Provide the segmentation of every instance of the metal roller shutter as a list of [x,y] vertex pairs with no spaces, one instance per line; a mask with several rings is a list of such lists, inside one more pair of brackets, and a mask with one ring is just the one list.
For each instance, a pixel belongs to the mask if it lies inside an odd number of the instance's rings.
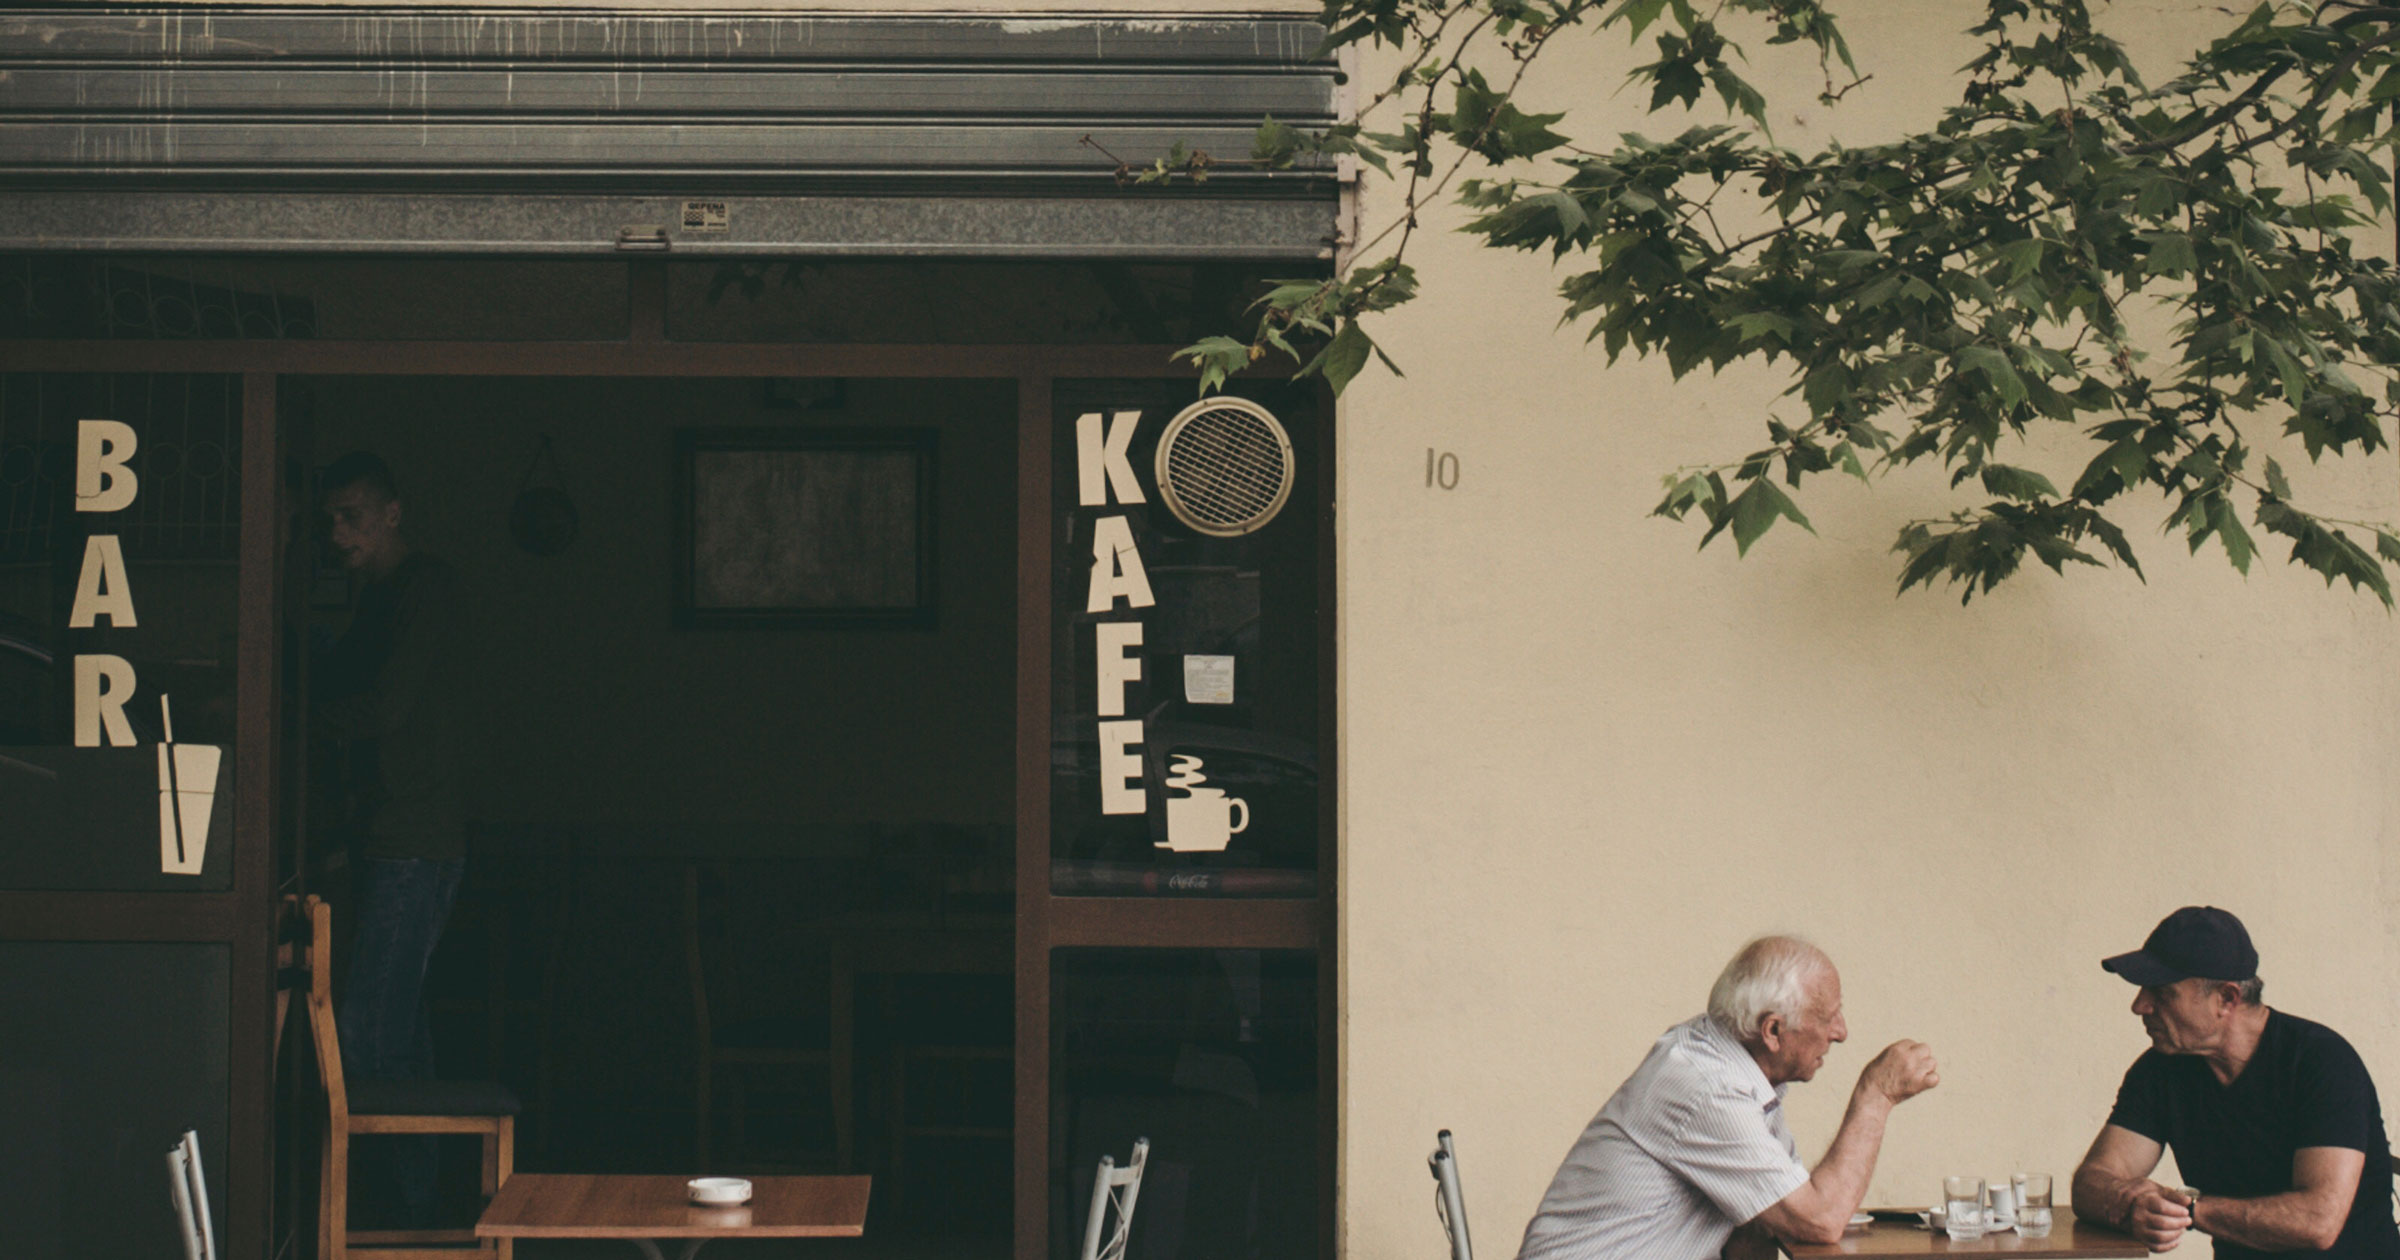
[[1225,166],[1197,185],[1122,187],[1109,154],[1140,165],[1176,143],[1241,159],[1263,114],[1304,126],[1334,121],[1338,80],[1316,23],[1283,15],[1167,18],[539,12],[475,10],[61,7],[0,14],[0,249],[572,254],[661,248],[682,255],[904,255],[1321,258],[1331,254],[1340,190],[1330,167],[1271,173]]

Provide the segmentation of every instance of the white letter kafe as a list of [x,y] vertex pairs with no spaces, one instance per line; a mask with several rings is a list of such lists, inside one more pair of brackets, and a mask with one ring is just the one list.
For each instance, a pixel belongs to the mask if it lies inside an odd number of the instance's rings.
[[[1142,679],[1143,624],[1138,621],[1110,621],[1094,624],[1097,717],[1115,719],[1097,722],[1101,812],[1105,815],[1135,815],[1148,811],[1143,758],[1138,750],[1145,736],[1143,719],[1127,717],[1127,686]],[[1142,413],[1132,409],[1104,418],[1100,412],[1085,413],[1077,419],[1078,497],[1081,507],[1105,507],[1113,499],[1123,505],[1146,501],[1127,456]],[[1120,598],[1129,610],[1151,607],[1156,602],[1128,519],[1120,513],[1093,522],[1093,549],[1086,604],[1087,613],[1113,613]]]

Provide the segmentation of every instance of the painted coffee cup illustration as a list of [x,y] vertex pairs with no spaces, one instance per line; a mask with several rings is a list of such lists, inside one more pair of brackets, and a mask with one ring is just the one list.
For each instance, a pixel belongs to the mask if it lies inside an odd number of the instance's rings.
[[1227,797],[1223,789],[1201,786],[1207,777],[1201,773],[1202,759],[1177,753],[1166,786],[1184,793],[1166,797],[1167,839],[1158,846],[1178,852],[1214,852],[1226,850],[1232,836],[1246,831],[1251,818],[1246,800]]

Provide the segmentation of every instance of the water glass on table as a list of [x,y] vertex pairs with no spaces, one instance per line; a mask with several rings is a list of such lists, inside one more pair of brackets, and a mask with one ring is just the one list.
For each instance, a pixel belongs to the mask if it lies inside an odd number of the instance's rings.
[[2024,1238],[2045,1238],[2053,1229],[2052,1200],[2052,1177],[2046,1174],[2019,1174],[2013,1179],[2017,1184],[2017,1232]]
[[1969,1241],[1981,1238],[1985,1234],[1984,1181],[1981,1177],[1953,1177],[1944,1178],[1945,1231],[1952,1240]]

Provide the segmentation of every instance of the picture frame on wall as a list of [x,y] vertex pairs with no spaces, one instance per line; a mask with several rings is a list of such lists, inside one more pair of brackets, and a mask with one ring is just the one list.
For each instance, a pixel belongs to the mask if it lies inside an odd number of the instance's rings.
[[937,616],[934,490],[939,435],[931,428],[794,427],[790,428],[685,428],[675,432],[675,622],[683,629],[932,628]]

